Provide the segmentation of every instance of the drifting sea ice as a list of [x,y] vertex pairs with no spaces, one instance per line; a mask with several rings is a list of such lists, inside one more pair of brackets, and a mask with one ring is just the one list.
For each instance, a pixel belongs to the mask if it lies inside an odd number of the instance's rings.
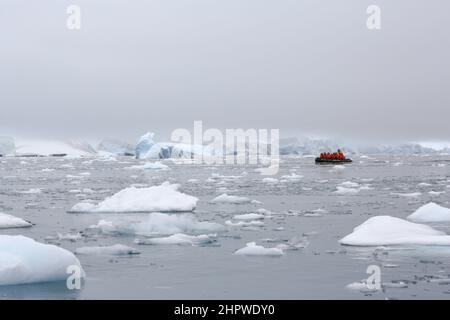
[[280,256],[284,254],[282,249],[278,248],[266,248],[263,246],[258,245],[257,246],[255,242],[250,242],[246,244],[246,247],[237,250],[234,254],[238,255],[259,256]]
[[224,230],[224,228],[221,224],[203,221],[199,221],[191,214],[167,214],[156,212],[148,214],[146,221],[141,219],[137,221],[126,219],[122,219],[114,221],[100,220],[98,224],[90,227],[90,228],[106,234],[129,234],[146,236],[159,235],[170,235],[180,233],[198,234],[205,232],[218,232]]
[[236,220],[251,220],[264,219],[265,216],[262,214],[252,213],[248,213],[250,214],[245,214],[237,215],[233,216],[233,219]]
[[149,162],[142,165],[136,165],[128,167],[124,168],[126,169],[133,170],[141,170],[139,169],[145,170],[149,169],[154,170],[166,170],[170,169],[168,166],[158,161],[153,163]]
[[140,239],[135,239],[134,243],[141,245],[191,245],[195,246],[204,245],[212,243],[216,241],[216,234],[189,235],[181,233],[177,233],[167,237],[152,238]]
[[450,221],[450,209],[438,205],[435,203],[431,202],[416,210],[416,211],[407,217],[408,219],[419,222],[439,222]]
[[16,228],[31,227],[32,225],[31,223],[22,219],[8,214],[2,213],[0,211],[0,229],[12,228]]
[[165,181],[162,185],[145,188],[138,188],[132,187],[121,190],[112,196],[97,204],[82,202],[73,206],[70,212],[152,212],[156,211],[171,212],[194,211],[198,198],[182,193],[178,191],[179,185],[175,184],[171,184]]
[[89,246],[77,248],[75,251],[76,254],[81,255],[122,255],[141,254],[138,250],[128,246],[121,244],[114,244],[116,245],[106,246],[97,246],[87,247]]
[[10,285],[25,284],[56,281],[65,281],[68,275],[66,271],[69,266],[77,266],[81,271],[81,277],[85,276],[79,260],[69,251],[54,245],[44,244],[35,241],[27,237],[19,236],[0,235],[0,285]]
[[250,199],[246,197],[242,197],[233,195],[229,195],[225,193],[221,195],[220,195],[210,201],[213,203],[225,203],[238,204],[253,203],[253,200]]
[[339,242],[344,245],[363,246],[401,245],[450,245],[450,236],[429,226],[410,222],[399,218],[388,216],[376,216],[369,219],[355,228],[352,233],[342,238]]

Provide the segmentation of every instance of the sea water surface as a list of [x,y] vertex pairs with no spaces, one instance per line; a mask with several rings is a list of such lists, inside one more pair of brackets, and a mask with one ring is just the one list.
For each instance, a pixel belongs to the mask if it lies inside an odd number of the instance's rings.
[[[355,157],[353,163],[340,167],[315,165],[312,157],[283,157],[275,180],[268,181],[255,170],[255,166],[217,166],[178,164],[163,160],[170,170],[129,170],[125,168],[146,162],[127,157],[106,158],[0,158],[0,211],[34,222],[33,228],[0,230],[0,234],[21,234],[41,242],[55,244],[72,251],[79,247],[123,244],[139,249],[139,255],[78,255],[87,275],[81,290],[68,290],[63,282],[0,287],[0,297],[4,299],[381,299],[389,298],[406,299],[450,298],[450,247],[392,247],[382,250],[372,247],[341,246],[338,241],[367,219],[378,214],[404,218],[424,204],[432,201],[450,207],[450,156],[381,156]],[[138,245],[134,243],[136,236],[129,234],[108,235],[92,233],[89,227],[104,219],[123,218],[135,221],[144,220],[148,214],[142,213],[101,214],[89,213],[67,213],[72,206],[87,199],[97,202],[131,185],[142,186],[157,185],[165,181],[181,184],[180,191],[200,198],[194,213],[198,220],[215,222],[223,225],[235,215],[256,212],[261,207],[274,213],[262,226],[242,227],[226,226],[213,243],[201,246],[181,245]],[[279,257],[234,255],[235,251],[252,241],[269,248],[292,240],[300,238],[305,247],[286,251]],[[380,266],[383,289],[376,292],[362,292],[348,289],[346,285],[368,278],[366,271],[370,265]],[[223,193],[247,197],[261,202],[242,204],[212,204],[211,199]],[[346,180],[367,187],[354,194],[337,194],[337,187]],[[78,234],[83,236],[75,241],[57,239],[57,234]],[[433,227],[448,232],[450,224],[434,222]],[[393,288],[388,284],[402,281],[403,288]],[[303,176],[292,179],[283,176],[294,174]],[[400,196],[419,192],[418,196]]]

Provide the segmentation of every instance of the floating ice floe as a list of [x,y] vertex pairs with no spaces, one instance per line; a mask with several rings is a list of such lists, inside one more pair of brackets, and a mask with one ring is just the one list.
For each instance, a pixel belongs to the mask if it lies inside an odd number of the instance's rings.
[[181,233],[177,233],[167,237],[152,238],[136,239],[134,243],[141,245],[190,245],[197,246],[204,245],[212,243],[216,241],[216,234],[189,235]]
[[236,227],[257,227],[264,226],[264,222],[262,221],[255,220],[247,221],[243,221],[233,222],[230,220],[225,221],[225,223],[227,226]]
[[399,218],[388,216],[377,216],[368,219],[368,220],[355,228],[352,233],[342,238],[339,242],[344,245],[363,246],[400,245],[450,245],[450,236],[429,226],[410,222]]
[[337,189],[334,193],[341,195],[347,195],[356,194],[360,192],[360,189],[350,188],[343,187],[341,186],[336,186]]
[[168,166],[158,161],[153,163],[149,162],[142,165],[136,165],[128,167],[124,168],[126,169],[135,170],[166,170],[170,169]]
[[262,182],[270,184],[275,184],[279,183],[279,180],[275,178],[274,178],[266,177],[268,178],[264,178],[263,177]]
[[180,233],[196,234],[214,232],[219,232],[224,230],[224,226],[220,224],[206,221],[199,221],[191,214],[167,214],[156,212],[150,213],[146,219],[133,220],[132,218],[128,219],[121,219],[113,221],[104,220],[100,220],[98,224],[90,227],[91,229],[98,230],[103,233],[108,234],[127,234],[147,236],[160,235],[170,235]]
[[20,193],[25,194],[38,194],[42,192],[43,191],[39,188],[33,188],[28,190],[22,191],[20,191]]
[[97,204],[82,202],[73,206],[70,212],[152,212],[156,211],[171,212],[194,211],[198,198],[179,192],[179,185],[175,184],[171,184],[165,181],[162,185],[145,188],[138,188],[132,187],[124,189],[109,197]]
[[301,175],[296,174],[293,172],[289,175],[285,175],[281,176],[281,179],[284,180],[293,181],[297,181],[303,178],[303,176]]
[[252,203],[252,200],[246,197],[242,197],[233,195],[229,195],[225,193],[221,195],[220,195],[210,201],[213,203],[226,203],[239,204]]
[[246,247],[237,250],[234,254],[238,255],[257,256],[280,256],[284,254],[282,249],[278,248],[266,248],[263,246],[258,245],[257,246],[255,242],[250,242],[246,244]]
[[245,214],[237,215],[233,216],[233,219],[236,220],[251,220],[264,219],[265,216],[263,214],[253,213],[247,213],[249,214]]
[[440,206],[433,202],[431,202],[416,210],[416,211],[407,217],[408,219],[419,222],[441,222],[450,221],[450,209]]
[[0,211],[0,229],[12,228],[16,228],[31,227],[32,225],[31,223],[22,219],[8,214],[2,213]]
[[419,183],[418,186],[421,187],[430,187],[433,185],[429,183],[421,182],[423,183]]
[[392,193],[392,195],[395,195],[400,197],[411,198],[416,198],[421,196],[423,194],[419,192],[415,192],[413,193]]
[[140,251],[131,247],[121,244],[114,244],[116,245],[107,246],[103,246],[81,247],[76,249],[75,252],[78,255],[123,255],[140,254]]
[[69,251],[54,245],[44,244],[37,242],[30,238],[18,235],[19,236],[0,235],[0,285],[13,285],[45,282],[60,281],[65,281],[69,275],[66,273],[68,266],[75,266],[79,268],[81,277],[85,276],[84,272],[78,259]]
[[446,193],[444,192],[446,191],[429,191],[428,194],[432,196],[439,196]]

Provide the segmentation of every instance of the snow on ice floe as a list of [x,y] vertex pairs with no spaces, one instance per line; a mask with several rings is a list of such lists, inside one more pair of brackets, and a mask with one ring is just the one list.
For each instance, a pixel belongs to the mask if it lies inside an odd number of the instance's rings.
[[160,235],[170,235],[180,233],[195,234],[219,232],[224,230],[224,226],[217,223],[197,220],[192,214],[166,214],[158,212],[154,212],[149,214],[146,219],[131,220],[133,219],[104,220],[100,220],[97,225],[91,226],[90,229],[99,231],[105,234],[127,234],[147,236]]
[[42,192],[42,189],[38,188],[31,188],[31,189],[23,191],[18,192],[20,193],[25,194],[38,194]]
[[292,171],[290,175],[282,175],[281,178],[282,180],[287,181],[297,181],[303,178],[303,176],[301,175],[299,175],[293,172]]
[[419,192],[414,192],[412,193],[393,193],[391,194],[399,197],[412,198],[416,198],[421,196],[423,194]]
[[246,244],[246,247],[237,250],[234,254],[238,255],[257,256],[280,256],[284,254],[282,249],[278,248],[267,248],[263,246],[258,245],[257,246],[255,242],[250,242]]
[[124,189],[109,197],[97,204],[94,204],[85,202],[79,203],[72,207],[71,212],[152,212],[156,211],[171,212],[192,211],[195,209],[198,198],[179,192],[179,184],[170,184],[167,181],[158,186],[153,186],[146,188],[141,188],[131,187]]
[[210,244],[216,241],[217,234],[188,235],[182,233],[178,233],[166,237],[135,239],[134,243],[141,245],[185,245],[200,246]]
[[251,220],[264,219],[265,216],[263,214],[253,213],[250,213],[246,214],[242,214],[233,216],[233,219],[236,220]]
[[253,220],[247,221],[249,220],[241,221],[234,222],[230,220],[226,220],[228,221],[225,221],[225,225],[232,227],[259,227],[264,226],[264,222],[262,221],[257,220]]
[[2,213],[0,211],[0,229],[12,228],[16,228],[31,227],[32,225],[31,223],[22,219],[8,214]]
[[275,178],[274,178],[266,177],[268,178],[264,178],[263,177],[262,182],[270,184],[275,184],[279,183],[279,180]]
[[140,251],[131,247],[121,244],[114,244],[116,245],[106,246],[93,246],[89,247],[89,246],[77,248],[74,252],[78,255],[125,255],[140,254]]
[[344,245],[363,246],[401,245],[450,245],[450,236],[429,226],[411,222],[399,218],[388,216],[376,216],[369,219],[355,228],[352,233],[342,238],[339,242]]
[[126,169],[131,170],[166,170],[170,169],[168,166],[158,161],[159,162],[150,162],[140,165],[136,165],[128,167],[124,168]]
[[84,277],[84,272],[78,259],[69,251],[54,245],[44,244],[37,242],[32,239],[20,235],[16,236],[0,235],[0,285],[13,285],[45,282],[60,281],[66,281],[68,274],[66,273],[68,266],[76,266],[80,268],[82,277]]
[[211,200],[212,203],[224,203],[237,204],[256,203],[260,203],[259,201],[248,199],[250,198],[232,195],[229,195],[225,193],[224,193]]
[[334,193],[341,195],[349,195],[356,194],[360,192],[360,189],[352,188],[348,188],[341,186],[337,186],[337,189]]
[[450,221],[450,209],[438,205],[435,203],[431,202],[416,210],[416,211],[407,217],[408,219],[419,222],[443,222]]

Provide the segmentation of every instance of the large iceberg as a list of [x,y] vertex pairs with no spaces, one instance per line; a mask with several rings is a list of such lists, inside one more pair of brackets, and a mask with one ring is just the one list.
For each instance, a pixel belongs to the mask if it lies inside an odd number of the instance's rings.
[[15,155],[21,156],[28,155],[40,156],[59,155],[64,155],[76,157],[85,156],[90,156],[95,155],[96,152],[94,148],[87,142],[79,140],[62,141],[56,140],[42,140],[32,139],[30,140],[16,139],[16,144]]
[[179,184],[171,184],[166,181],[160,185],[146,188],[141,188],[131,187],[124,189],[109,197],[97,204],[87,203],[79,203],[72,207],[71,212],[152,212],[156,211],[167,212],[175,212],[192,211],[195,209],[198,198],[179,192]]
[[441,222],[450,221],[450,209],[438,205],[435,203],[431,202],[416,210],[416,211],[407,217],[408,219],[419,222]]
[[410,222],[399,218],[388,216],[376,216],[369,219],[355,228],[352,233],[342,238],[339,242],[344,245],[363,246],[401,245],[450,245],[450,236],[427,225]]
[[0,235],[0,285],[10,285],[25,284],[56,281],[63,281],[68,278],[67,267],[72,266],[79,268],[81,277],[84,277],[84,272],[78,259],[70,252],[64,249],[54,245],[44,244],[37,242],[32,239],[20,235],[16,236]]

